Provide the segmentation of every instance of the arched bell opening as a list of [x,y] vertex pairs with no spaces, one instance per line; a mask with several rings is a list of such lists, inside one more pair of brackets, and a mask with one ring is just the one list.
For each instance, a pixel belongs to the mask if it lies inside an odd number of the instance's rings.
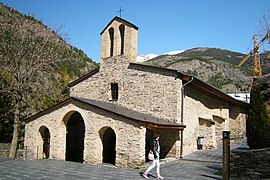
[[125,54],[124,53],[124,49],[125,39],[124,40],[125,35],[124,37],[125,31],[125,27],[123,24],[119,26],[120,35],[121,41],[121,55]]

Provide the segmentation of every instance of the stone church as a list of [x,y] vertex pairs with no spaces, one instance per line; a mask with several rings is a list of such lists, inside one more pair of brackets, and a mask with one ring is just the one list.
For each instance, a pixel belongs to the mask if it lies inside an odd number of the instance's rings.
[[119,167],[135,168],[148,161],[147,156],[149,149],[149,143],[152,139],[152,135],[156,132],[160,133],[161,158],[180,158],[198,149],[198,144],[204,149],[216,148],[217,144],[221,142],[223,130],[230,130],[232,137],[239,137],[245,135],[246,108],[248,104],[233,98],[192,76],[186,75],[176,70],[150,66],[141,64],[136,61],[137,56],[138,26],[116,16],[108,24],[100,34],[101,38],[100,67],[70,83],[70,98],[50,108],[36,114],[26,119],[25,132],[25,149],[27,159],[46,158],[95,164],[104,163],[109,163]]

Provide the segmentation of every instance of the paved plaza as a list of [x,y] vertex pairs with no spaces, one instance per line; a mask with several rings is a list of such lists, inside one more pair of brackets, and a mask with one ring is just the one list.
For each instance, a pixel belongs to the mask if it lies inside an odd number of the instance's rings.
[[[105,179],[112,180],[118,179],[119,180],[131,180],[144,179],[141,175],[145,169],[128,169],[118,168],[109,164],[105,164],[95,165],[49,159],[39,160],[18,160],[7,158],[2,158],[0,161],[0,180],[7,179],[7,180],[24,179],[30,180],[33,179],[55,179],[59,180],[64,179],[78,179],[101,180]],[[215,150],[199,150],[189,155],[182,159],[177,160],[167,159],[161,161],[161,175],[166,179],[176,180],[187,179],[222,179],[222,150],[220,145],[219,148]],[[156,172],[152,171],[153,176],[150,175],[149,179],[155,179]],[[235,148],[237,145],[231,145],[231,148]]]

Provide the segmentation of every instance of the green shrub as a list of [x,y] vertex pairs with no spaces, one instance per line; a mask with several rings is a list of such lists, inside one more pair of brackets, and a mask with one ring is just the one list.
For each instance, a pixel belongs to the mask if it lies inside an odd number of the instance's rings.
[[222,73],[218,73],[215,75],[210,77],[207,83],[210,84],[219,89],[223,88],[221,87],[227,84],[231,83],[231,80],[223,74]]
[[247,142],[250,148],[252,149],[256,149],[270,147],[270,121],[266,111],[266,106],[263,100],[263,99],[260,88],[255,84],[253,84],[251,92],[251,98],[250,105],[248,111],[248,117],[246,125],[247,135]]

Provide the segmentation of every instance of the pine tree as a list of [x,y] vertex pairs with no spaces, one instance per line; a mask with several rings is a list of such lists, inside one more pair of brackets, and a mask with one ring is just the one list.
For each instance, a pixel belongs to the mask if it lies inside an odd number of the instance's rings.
[[251,92],[251,97],[250,106],[248,111],[247,128],[247,142],[250,148],[253,149],[257,149],[261,148],[270,147],[270,123],[269,118],[266,111],[266,106],[264,103],[260,88],[255,84],[253,84]]

